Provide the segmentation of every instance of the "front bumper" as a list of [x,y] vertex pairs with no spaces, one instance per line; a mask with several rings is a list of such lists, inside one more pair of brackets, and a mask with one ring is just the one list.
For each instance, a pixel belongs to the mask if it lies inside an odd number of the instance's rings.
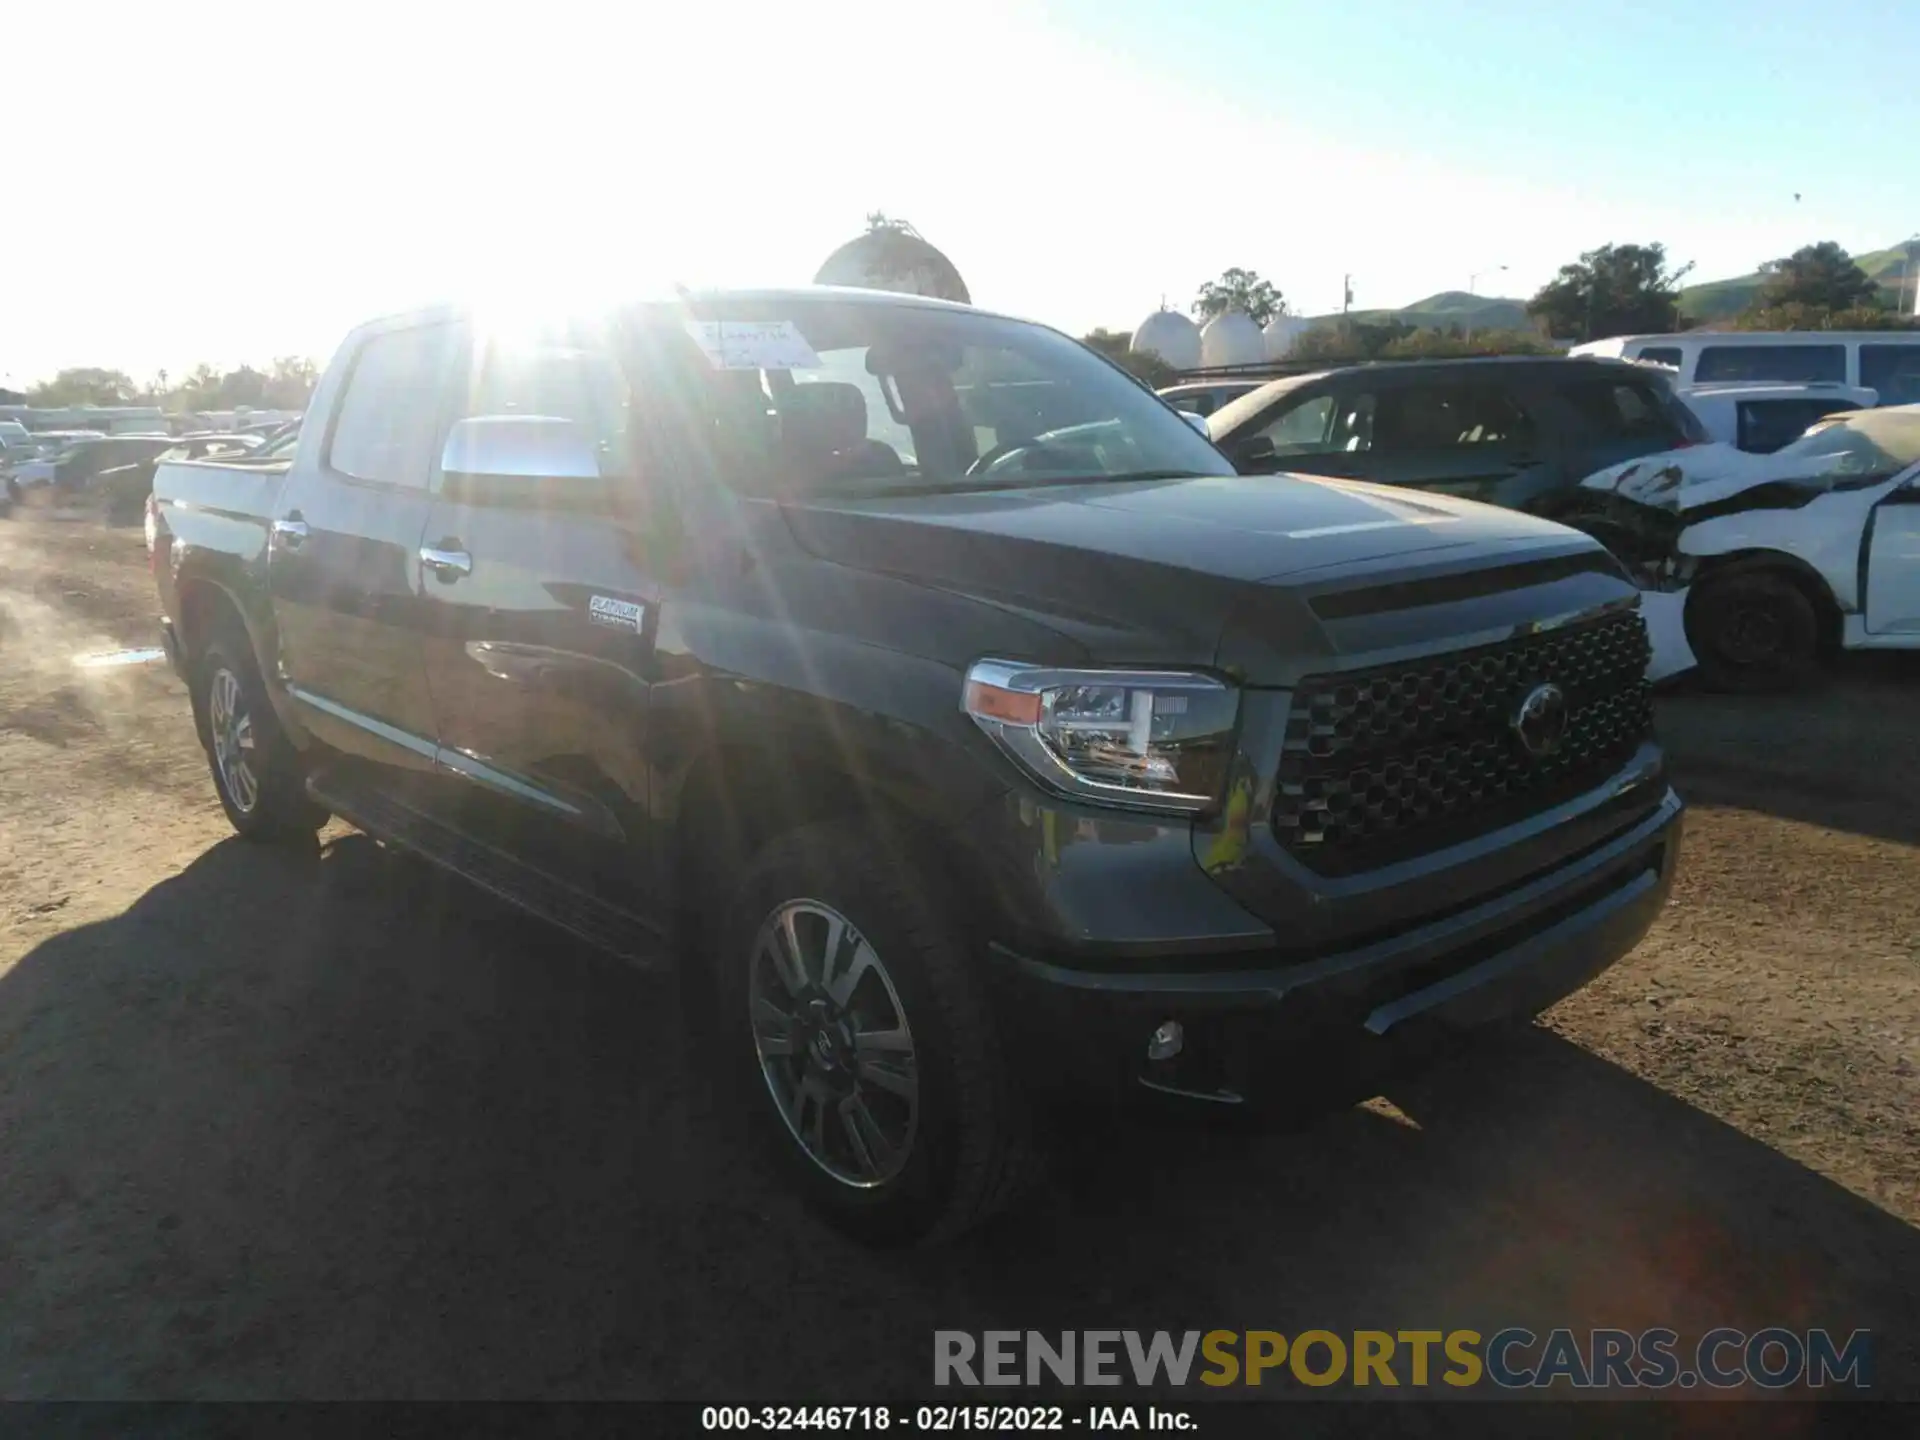
[[[1653,923],[1671,887],[1682,829],[1683,803],[1669,787],[1660,803],[1622,831],[1506,889],[1355,948],[1277,964],[1271,950],[1216,957],[1204,968],[1175,967],[1090,970],[997,945],[991,948],[1006,1021],[1033,1082],[1073,1094],[1145,1089],[1231,1104],[1343,1089],[1450,1046],[1464,1033],[1489,1022],[1535,1016],[1630,952]],[[1185,1031],[1185,1047],[1173,1060],[1147,1061],[1147,1038],[1165,1020],[1177,1020]]]

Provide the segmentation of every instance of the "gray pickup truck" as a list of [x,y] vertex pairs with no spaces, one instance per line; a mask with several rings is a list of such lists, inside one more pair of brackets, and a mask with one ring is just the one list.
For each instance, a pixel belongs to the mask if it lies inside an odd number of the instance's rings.
[[[853,290],[712,293],[497,329],[484,315],[441,309],[378,320],[352,332],[320,383],[292,459],[162,464],[147,519],[169,653],[186,681],[221,802],[243,836],[306,839],[333,814],[639,965],[684,964],[710,988],[718,1055],[804,1192],[835,1222],[876,1243],[949,1236],[1004,1204],[1040,1153],[1052,1102],[1119,1093],[1177,1105],[1253,1108],[1549,1005],[1630,950],[1663,904],[1676,859],[1682,813],[1653,738],[1638,592],[1601,546],[1558,524],[1469,502],[1322,478],[1243,475],[1153,393],[1057,331],[962,306]],[[634,1015],[636,1044],[663,1020]]]

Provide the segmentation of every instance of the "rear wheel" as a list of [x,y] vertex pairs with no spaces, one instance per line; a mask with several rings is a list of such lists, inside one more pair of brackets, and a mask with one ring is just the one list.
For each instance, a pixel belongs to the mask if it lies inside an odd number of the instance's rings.
[[749,865],[734,897],[717,957],[720,1041],[787,1170],[827,1220],[870,1244],[918,1243],[948,1238],[987,1218],[1011,1199],[1029,1169],[1027,1109],[1018,1104],[970,950],[938,895],[856,826],[818,823],[773,840]]
[[248,647],[228,633],[220,633],[208,644],[197,667],[196,708],[217,794],[233,828],[245,839],[264,840],[308,838],[328,820],[327,812],[307,798],[298,754],[280,727]]
[[1812,600],[1791,578],[1777,571],[1753,571],[1705,581],[1690,598],[1684,615],[1688,641],[1708,683],[1718,689],[1743,692],[1791,690],[1814,682],[1820,673],[1820,621]]

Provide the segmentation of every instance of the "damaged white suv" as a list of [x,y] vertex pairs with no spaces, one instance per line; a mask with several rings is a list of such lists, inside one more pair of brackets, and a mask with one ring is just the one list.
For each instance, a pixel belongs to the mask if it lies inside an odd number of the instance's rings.
[[1751,454],[1719,444],[1668,452],[1600,471],[1581,483],[1592,494],[1578,521],[1631,567],[1641,585],[1656,652],[1650,674],[1656,679],[1698,665],[1709,682],[1722,689],[1788,689],[1814,679],[1826,658],[1839,649],[1920,649],[1920,404],[1833,415],[1773,454]]

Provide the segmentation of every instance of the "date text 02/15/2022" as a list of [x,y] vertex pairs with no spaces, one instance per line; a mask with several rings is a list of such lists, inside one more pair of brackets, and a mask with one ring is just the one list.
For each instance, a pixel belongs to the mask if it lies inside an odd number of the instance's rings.
[[884,1406],[709,1406],[702,1409],[701,1424],[706,1431],[772,1432],[797,1431],[888,1431],[896,1428],[913,1433],[1038,1431],[1043,1432],[1081,1431],[1091,1433],[1135,1431],[1182,1432],[1196,1428],[1189,1411],[1123,1404],[1094,1406],[923,1405],[912,1408]]

